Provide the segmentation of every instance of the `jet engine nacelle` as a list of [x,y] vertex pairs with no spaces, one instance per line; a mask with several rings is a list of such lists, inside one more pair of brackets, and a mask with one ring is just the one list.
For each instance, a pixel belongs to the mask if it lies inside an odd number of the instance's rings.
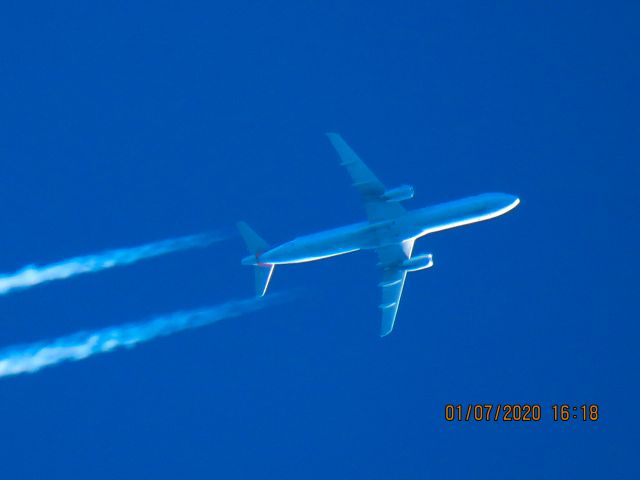
[[404,261],[401,265],[401,269],[403,270],[412,272],[429,268],[433,266],[433,256],[430,252],[426,254],[417,255],[411,258]]
[[409,185],[404,185],[388,190],[382,195],[382,199],[386,201],[393,201],[397,202],[407,200],[413,198],[414,194],[414,188]]

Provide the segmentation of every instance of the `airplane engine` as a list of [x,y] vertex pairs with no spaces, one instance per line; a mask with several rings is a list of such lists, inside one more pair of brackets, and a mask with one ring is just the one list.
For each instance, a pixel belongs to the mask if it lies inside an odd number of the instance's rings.
[[433,266],[433,255],[430,253],[417,255],[404,261],[401,265],[401,269],[410,272],[417,271],[429,268]]
[[414,194],[414,188],[409,185],[404,185],[388,190],[382,195],[382,199],[386,201],[392,201],[397,202],[407,200],[413,198]]

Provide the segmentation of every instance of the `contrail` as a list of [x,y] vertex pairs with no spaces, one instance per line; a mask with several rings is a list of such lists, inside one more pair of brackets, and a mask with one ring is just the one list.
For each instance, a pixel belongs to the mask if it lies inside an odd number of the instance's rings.
[[145,321],[114,326],[90,332],[80,332],[48,341],[9,347],[0,351],[0,377],[35,372],[45,367],[68,361],[78,361],[100,353],[108,352],[121,347],[132,347],[140,343],[186,330],[205,326],[221,320],[238,316],[263,309],[269,306],[291,298],[290,294],[275,294],[268,297],[262,297],[233,301],[212,307],[188,311],[183,311],[161,316]]
[[12,291],[32,287],[46,282],[68,278],[80,274],[96,272],[118,266],[130,264],[142,260],[182,250],[207,246],[224,238],[221,234],[209,233],[174,238],[151,243],[145,245],[128,248],[109,250],[96,254],[76,257],[43,266],[29,265],[11,274],[0,274],[0,295],[4,295]]

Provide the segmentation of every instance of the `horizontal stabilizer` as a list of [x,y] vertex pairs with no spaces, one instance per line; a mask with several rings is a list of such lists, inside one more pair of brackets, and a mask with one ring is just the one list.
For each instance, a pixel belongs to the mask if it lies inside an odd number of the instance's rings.
[[259,255],[269,248],[267,242],[263,239],[250,227],[244,222],[237,222],[237,226],[240,233],[243,238],[248,249],[252,256],[246,259],[241,263],[245,264],[254,265],[255,284],[256,296],[264,296],[268,288],[274,269],[274,264],[264,264],[259,261]]
[[272,275],[275,265],[268,265],[266,266],[254,266],[255,276],[255,287],[257,296],[264,296],[268,288]]
[[248,249],[254,255],[262,252],[266,250],[268,246],[267,242],[258,235],[249,225],[241,221],[237,223],[237,227],[240,233],[243,238]]

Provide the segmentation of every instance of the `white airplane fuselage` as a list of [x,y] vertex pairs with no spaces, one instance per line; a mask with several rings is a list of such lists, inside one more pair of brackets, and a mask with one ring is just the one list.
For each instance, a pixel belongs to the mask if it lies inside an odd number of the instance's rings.
[[242,263],[246,265],[277,265],[309,262],[365,249],[374,249],[408,240],[416,239],[431,233],[482,221],[497,217],[515,208],[519,203],[518,197],[502,193],[487,193],[410,211],[397,218],[376,222],[361,222],[300,237],[255,255],[251,255],[243,259]]

